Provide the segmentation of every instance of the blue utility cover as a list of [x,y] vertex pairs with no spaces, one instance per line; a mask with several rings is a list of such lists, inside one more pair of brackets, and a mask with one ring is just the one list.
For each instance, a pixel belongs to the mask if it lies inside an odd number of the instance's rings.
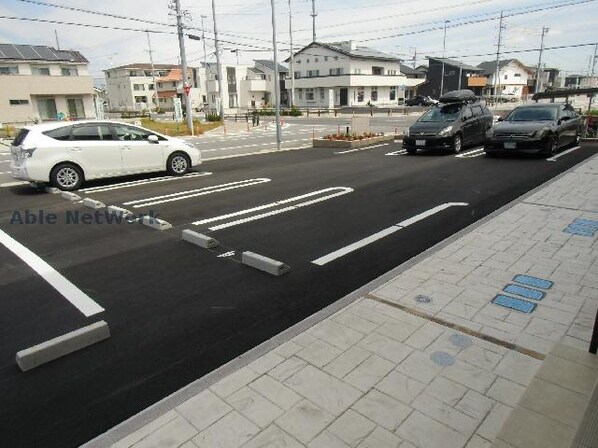
[[549,289],[553,286],[553,282],[548,280],[542,279],[527,275],[517,275],[512,280],[516,282],[528,286],[544,289]]
[[529,299],[538,300],[542,300],[545,296],[545,292],[539,290],[517,285],[510,284],[504,287],[503,291],[507,293],[517,295]]
[[492,301],[494,304],[525,313],[530,313],[534,311],[537,305],[533,303],[501,294],[498,294]]
[[577,224],[585,226],[593,227],[594,229],[598,230],[598,221],[596,221],[592,220],[579,218],[574,220],[574,223]]

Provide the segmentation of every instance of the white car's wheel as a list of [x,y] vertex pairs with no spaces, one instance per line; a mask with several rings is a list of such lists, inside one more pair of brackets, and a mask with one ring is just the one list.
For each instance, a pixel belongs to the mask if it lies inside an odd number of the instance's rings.
[[191,168],[191,164],[189,156],[183,153],[175,153],[170,155],[167,162],[167,170],[169,174],[178,176],[186,174]]
[[50,174],[50,180],[52,185],[63,191],[70,191],[77,190],[81,185],[83,181],[83,171],[77,166],[70,163],[61,163],[53,168]]

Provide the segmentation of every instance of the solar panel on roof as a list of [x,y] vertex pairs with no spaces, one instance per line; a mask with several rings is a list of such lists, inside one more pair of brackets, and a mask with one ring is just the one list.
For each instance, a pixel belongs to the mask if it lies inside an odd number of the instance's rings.
[[5,59],[22,59],[21,55],[15,47],[14,45],[7,44],[3,46],[2,50],[5,56]]
[[58,59],[58,58],[54,52],[50,49],[47,47],[40,46],[36,47],[37,51],[44,60],[53,61],[59,60]]
[[23,45],[19,47],[19,49],[25,59],[32,60],[34,60],[41,59],[39,54],[34,49],[34,48],[30,46]]

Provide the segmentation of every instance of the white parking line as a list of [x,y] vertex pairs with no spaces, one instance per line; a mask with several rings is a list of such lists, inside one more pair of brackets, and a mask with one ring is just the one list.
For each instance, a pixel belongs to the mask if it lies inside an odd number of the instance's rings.
[[[266,213],[264,213],[210,227],[209,230],[214,231],[261,219],[317,203],[355,191],[348,187],[331,187],[283,200],[228,214],[193,222],[194,225],[201,225],[249,214],[259,211],[280,206],[286,206]],[[305,199],[312,198],[317,196],[317,198],[301,202],[297,202]]]
[[87,317],[97,314],[105,310],[95,302],[88,296],[34,253],[1,230],[0,231],[0,242],[7,248],[28,265],[81,312]]
[[334,154],[345,154],[354,152],[363,151],[371,149],[380,147],[387,146],[390,144],[388,143],[384,143],[382,144],[374,145],[361,148],[358,148],[344,151],[334,152]]
[[578,146],[571,148],[563,152],[546,159],[547,161],[551,161],[552,162],[561,157],[572,152],[577,150],[581,148],[581,146]]
[[485,148],[482,147],[458,154],[454,157],[461,158],[469,158],[478,157],[484,155],[484,149]]
[[407,151],[403,149],[400,150],[388,153],[387,153],[384,155],[391,156],[402,156],[407,155]]
[[159,196],[126,202],[122,205],[130,205],[135,204],[132,208],[138,208],[186,199],[210,194],[220,192],[247,187],[272,181],[271,179],[265,178],[257,178],[255,179],[250,179],[213,186],[206,187],[192,190],[188,190],[166,195]]
[[149,184],[169,181],[176,180],[188,179],[190,178],[207,176],[213,174],[210,172],[203,172],[199,173],[192,173],[182,176],[166,176],[149,179],[119,183],[105,186],[101,186],[82,189],[79,191],[86,193],[96,193],[131,187],[140,186]]
[[442,204],[433,208],[385,229],[358,241],[312,261],[312,263],[321,266],[326,264],[352,252],[400,230],[406,227],[453,206],[468,206],[468,203],[460,202],[451,202]]
[[30,184],[26,181],[15,181],[13,182],[4,183],[0,184],[0,188],[3,188],[17,186]]

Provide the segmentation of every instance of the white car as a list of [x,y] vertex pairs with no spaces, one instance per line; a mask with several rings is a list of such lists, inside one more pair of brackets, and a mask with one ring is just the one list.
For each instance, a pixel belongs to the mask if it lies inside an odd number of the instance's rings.
[[116,121],[85,120],[76,122],[56,122],[27,126],[22,129],[12,143],[11,149],[12,159],[10,167],[14,178],[39,183],[49,183],[62,190],[69,191],[78,189],[85,180],[161,171],[165,170],[171,175],[182,175],[201,162],[200,150],[193,145],[181,139],[165,136],[148,129]]

